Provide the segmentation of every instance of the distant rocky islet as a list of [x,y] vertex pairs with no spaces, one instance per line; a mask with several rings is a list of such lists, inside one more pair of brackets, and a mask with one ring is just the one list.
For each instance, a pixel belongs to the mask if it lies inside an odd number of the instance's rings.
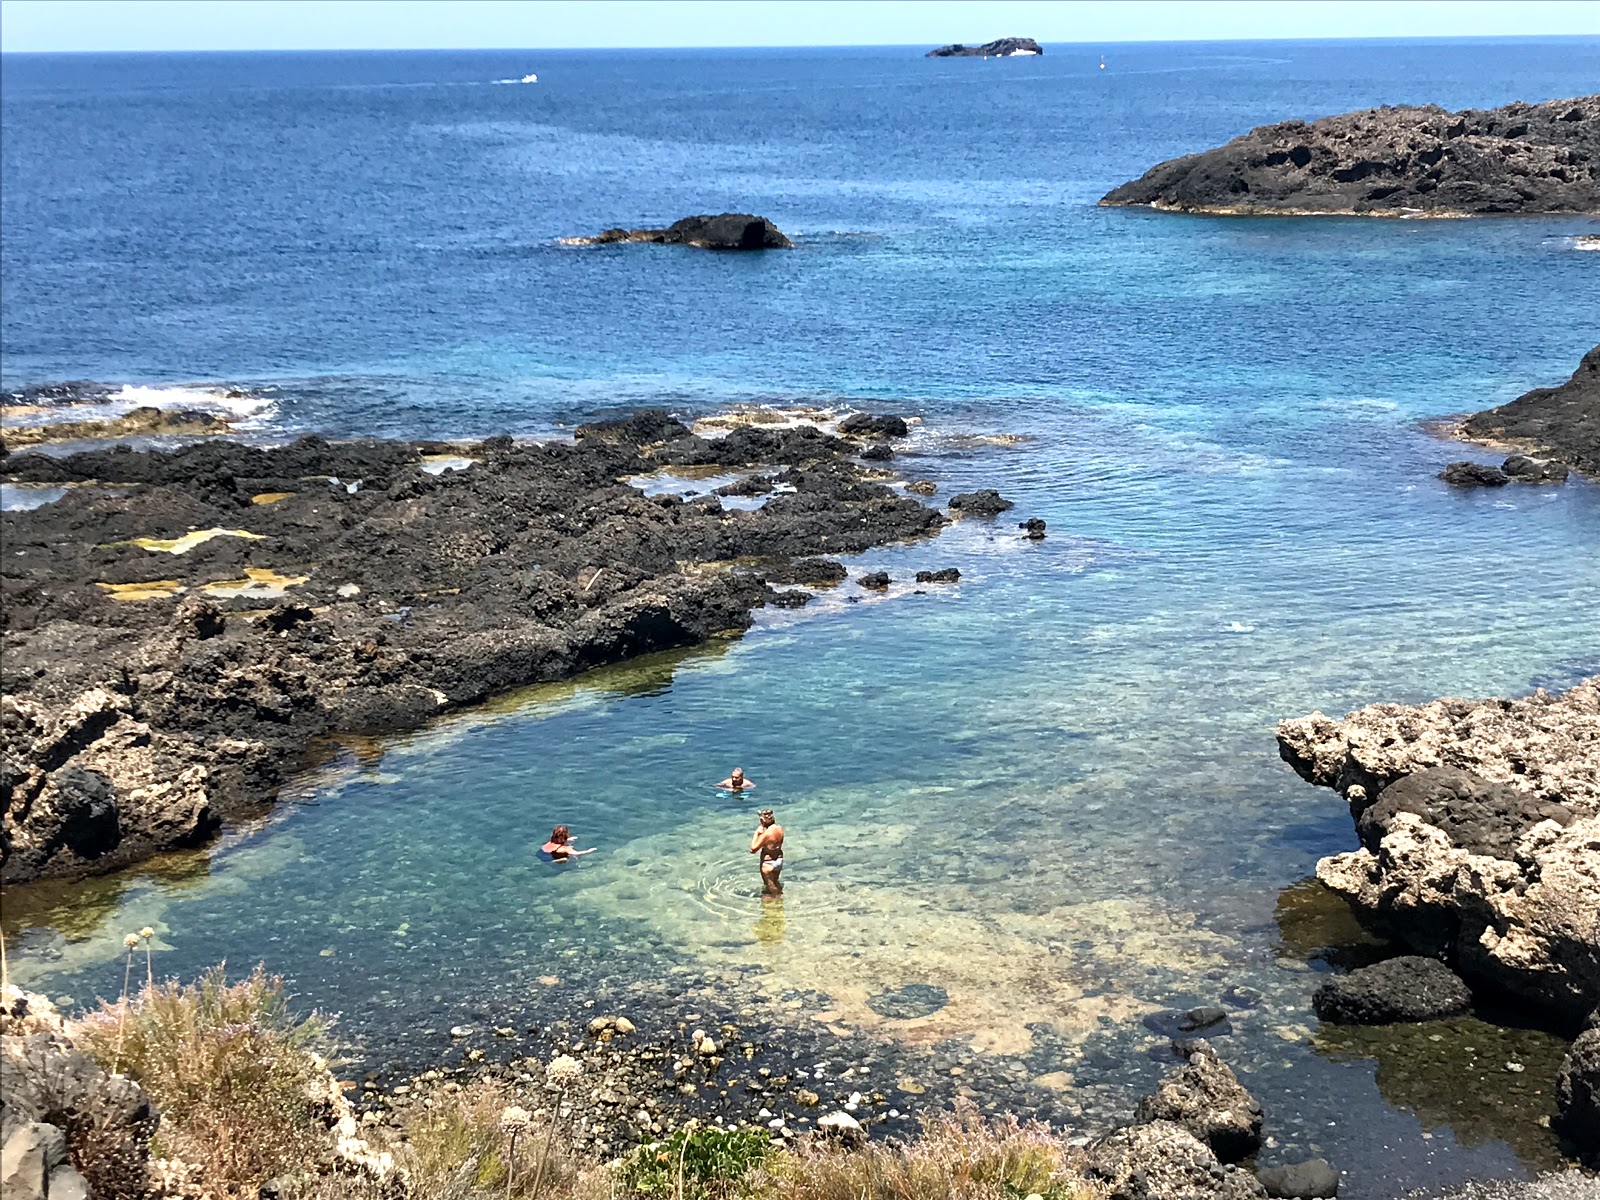
[[928,51],[925,57],[935,58],[979,57],[984,58],[1041,56],[1044,50],[1033,38],[1019,37],[1006,37],[976,46],[971,46],[960,43],[951,44]]

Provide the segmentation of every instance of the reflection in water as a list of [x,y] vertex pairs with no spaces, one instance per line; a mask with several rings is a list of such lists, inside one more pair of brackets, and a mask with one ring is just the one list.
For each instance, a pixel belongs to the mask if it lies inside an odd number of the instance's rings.
[[1549,1133],[1548,1122],[1554,1111],[1555,1079],[1568,1045],[1560,1037],[1532,1030],[1500,1027],[1469,1016],[1442,1021],[1372,1027],[1321,1026],[1313,1043],[1318,1053],[1334,1061],[1375,1060],[1377,1086],[1387,1102],[1416,1114],[1427,1131],[1448,1128],[1459,1142],[1470,1147],[1504,1140],[1529,1164],[1548,1170],[1564,1164]]
[[764,945],[771,946],[783,941],[786,927],[783,898],[779,896],[764,899],[759,917],[752,928],[757,941]]
[[1278,895],[1275,914],[1281,953],[1305,962],[1320,963],[1346,971],[1393,956],[1390,943],[1369,931],[1357,918],[1346,901],[1311,875],[1281,890]]

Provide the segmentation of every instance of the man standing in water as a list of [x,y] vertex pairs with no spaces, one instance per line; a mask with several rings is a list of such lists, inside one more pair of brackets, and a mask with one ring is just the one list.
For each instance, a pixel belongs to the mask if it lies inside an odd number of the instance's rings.
[[773,809],[762,809],[758,817],[759,825],[753,836],[750,847],[750,853],[759,855],[763,897],[776,897],[782,895],[781,873],[783,862],[784,829],[775,822]]

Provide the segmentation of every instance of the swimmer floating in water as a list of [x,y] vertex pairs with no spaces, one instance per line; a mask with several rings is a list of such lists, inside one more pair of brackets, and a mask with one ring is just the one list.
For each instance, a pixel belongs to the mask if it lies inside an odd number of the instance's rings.
[[784,829],[776,823],[773,809],[762,809],[758,817],[759,825],[752,838],[749,853],[760,855],[760,870],[764,897],[782,896],[781,872],[783,865]]
[[557,862],[565,862],[571,858],[595,852],[595,848],[579,850],[570,845],[570,829],[565,825],[558,825],[553,830],[549,840],[541,848],[541,852]]
[[755,783],[744,775],[742,767],[735,766],[732,770],[730,776],[716,785],[720,789],[733,792],[738,792],[755,788]]

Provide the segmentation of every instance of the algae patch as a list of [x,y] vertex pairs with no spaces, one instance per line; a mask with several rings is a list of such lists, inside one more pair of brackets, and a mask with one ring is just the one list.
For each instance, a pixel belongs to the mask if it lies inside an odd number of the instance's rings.
[[291,492],[264,492],[251,496],[251,504],[261,506],[274,504],[295,494]]
[[224,536],[255,540],[264,540],[264,535],[236,529],[213,528],[202,530],[195,530],[173,539],[135,538],[124,544],[135,545],[150,551],[182,554],[214,538]]
[[106,590],[113,601],[128,602],[173,597],[185,590],[181,582],[177,580],[158,580],[117,584],[105,582],[99,582],[95,585]]
[[286,595],[287,589],[304,583],[309,579],[309,575],[293,576],[282,574],[270,568],[245,568],[245,579],[221,581],[203,585],[201,590],[208,595],[223,598],[278,599]]

